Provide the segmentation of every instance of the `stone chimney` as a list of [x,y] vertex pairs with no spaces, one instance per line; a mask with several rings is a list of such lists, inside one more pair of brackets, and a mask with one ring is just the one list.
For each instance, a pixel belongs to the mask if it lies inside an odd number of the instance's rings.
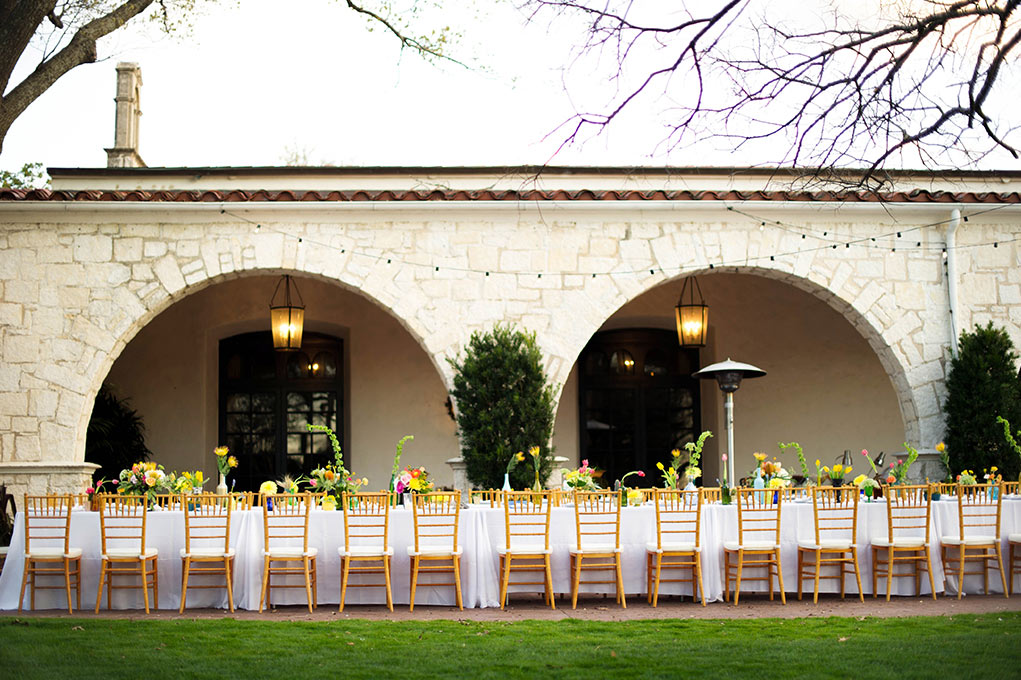
[[140,91],[142,83],[140,68],[134,63],[121,62],[117,66],[117,81],[115,131],[114,147],[105,149],[108,155],[108,167],[126,168],[131,167],[147,167],[138,152],[140,108]]

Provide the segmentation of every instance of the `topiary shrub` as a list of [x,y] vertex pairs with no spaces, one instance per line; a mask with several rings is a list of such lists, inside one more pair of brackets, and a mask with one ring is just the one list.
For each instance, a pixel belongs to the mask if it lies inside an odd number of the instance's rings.
[[973,332],[963,332],[960,337],[958,357],[953,359],[947,379],[946,422],[946,448],[953,476],[965,469],[973,470],[980,475],[983,469],[998,466],[1005,479],[1017,479],[1021,462],[1003,436],[1002,427],[996,420],[998,415],[1013,423],[1021,423],[1021,387],[1016,366],[1018,355],[1010,338],[1004,329],[994,328],[991,322],[986,327],[976,326]]
[[132,408],[127,398],[118,398],[110,385],[104,383],[98,392],[86,434],[85,461],[101,466],[93,475],[93,481],[101,478],[116,479],[122,469],[131,467],[136,462],[149,460],[151,453],[145,443],[145,427],[142,417]]
[[[517,330],[508,325],[497,325],[490,333],[473,333],[463,357],[448,360],[455,372],[452,394],[457,404],[457,419],[461,448],[468,478],[473,485],[483,488],[500,488],[511,456],[532,446],[540,447],[540,479],[544,485],[550,474],[552,451],[550,447],[554,418],[553,389],[548,383],[541,364],[542,357],[534,335]],[[511,473],[512,486],[517,489],[530,488],[534,480],[534,469],[528,460],[516,465]]]

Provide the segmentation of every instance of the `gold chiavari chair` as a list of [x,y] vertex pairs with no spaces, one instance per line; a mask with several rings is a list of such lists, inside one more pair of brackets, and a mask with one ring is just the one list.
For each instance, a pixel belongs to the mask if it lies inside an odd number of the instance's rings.
[[[347,587],[385,587],[387,609],[393,611],[391,580],[391,562],[394,552],[389,540],[389,513],[392,502],[392,494],[385,491],[376,493],[344,493],[341,500],[344,517],[344,545],[337,549],[341,560],[341,595],[339,611],[344,610]],[[383,574],[384,583],[348,583],[351,572],[359,574]]]
[[[615,584],[616,602],[626,609],[626,602],[622,577],[620,538],[620,519],[621,495],[619,491],[603,491],[574,492],[574,502],[576,526],[576,541],[570,548],[570,564],[572,575],[572,609],[576,609],[579,587],[583,584]],[[615,573],[615,580],[582,580],[582,573],[589,571],[604,572],[611,570]]]
[[408,547],[408,554],[411,560],[410,591],[410,611],[413,611],[419,574],[423,572],[452,574],[452,583],[428,583],[429,586],[453,586],[455,590],[456,606],[463,611],[460,577],[460,560],[462,549],[458,543],[458,531],[460,504],[460,491],[448,492],[418,493],[413,494],[414,545]]
[[784,487],[778,490],[783,499],[783,503],[787,503],[797,501],[807,501],[812,499],[812,490],[816,487]]
[[[814,535],[812,539],[798,541],[798,600],[802,599],[804,578],[812,578],[814,582],[813,602],[818,603],[819,585],[820,579],[839,579],[841,599],[845,597],[845,575],[853,574],[856,580],[860,600],[864,603],[856,545],[859,490],[855,485],[838,487],[815,486],[812,491],[814,526]],[[838,574],[822,576],[822,568],[838,566]]]
[[[186,607],[186,598],[191,576],[223,576],[226,586],[229,610],[234,613],[233,588],[234,550],[230,548],[231,517],[233,505],[230,495],[198,494],[182,495],[180,500],[184,515],[185,533],[185,547],[181,550],[182,568],[182,586],[179,612],[183,613]],[[190,587],[206,589],[220,588],[220,584],[203,584]]]
[[487,504],[491,507],[497,508],[501,507],[502,499],[502,491],[498,490],[489,489],[487,490],[469,490],[469,502],[472,504]]
[[150,503],[150,508],[158,508],[165,510],[175,509],[175,506],[180,502],[180,497],[177,495],[165,493],[160,493],[153,496]]
[[[313,501],[309,493],[297,494],[268,494],[262,496],[264,527],[264,560],[262,590],[259,611],[270,604],[272,588],[305,588],[309,613],[317,606],[317,569],[316,564],[317,548],[308,546],[309,516]],[[303,578],[303,584],[272,583],[272,576],[285,576],[299,573]]]
[[241,511],[247,511],[258,505],[257,495],[252,492],[230,492],[229,495],[234,510]]
[[[1005,597],[1010,596],[1003,565],[1001,549],[1000,529],[1003,493],[1000,484],[977,484],[958,487],[957,491],[958,513],[958,531],[940,537],[945,589],[948,577],[952,575],[957,576],[957,598],[962,598],[965,575],[983,574],[984,592],[989,595],[989,565],[994,559],[1000,574]],[[966,562],[981,562],[981,570],[965,571]]]
[[956,497],[958,485],[955,483],[932,483],[932,491],[934,491],[942,496],[951,497]]
[[[729,602],[731,578],[735,580],[734,604],[738,605],[742,581],[767,581],[769,586],[769,599],[773,601],[773,575],[777,578],[781,602],[786,603],[780,555],[780,534],[782,494],[773,494],[773,490],[757,490],[745,487],[737,487],[734,492],[737,508],[737,520],[738,536],[737,541],[724,541],[725,597]],[[748,577],[743,574],[745,568],[765,568],[767,573],[761,577]]]
[[[75,589],[77,608],[81,609],[81,548],[70,548],[70,533],[71,511],[74,501],[71,495],[26,495],[23,506],[25,535],[24,570],[18,605],[20,613],[22,609],[26,586],[30,587],[30,607],[35,610],[35,590],[61,589],[66,591],[68,612],[72,613],[71,589]],[[63,576],[63,585],[38,585],[37,578]]]
[[[697,600],[700,590],[702,595],[702,605],[706,606],[701,567],[700,525],[702,504],[707,490],[692,491],[672,490],[653,488],[652,493],[656,516],[656,540],[647,544],[647,584],[648,602],[654,607],[658,606],[658,596],[661,582],[691,582],[693,602]],[[691,578],[662,579],[662,569],[675,570],[691,569]]]
[[702,499],[703,503],[720,503],[722,499],[722,489],[719,487],[704,487],[701,489],[702,493]]
[[[501,492],[505,518],[505,543],[498,547],[500,571],[500,598],[502,610],[509,598],[508,592],[509,586],[530,585],[543,585],[546,604],[555,609],[550,557],[549,530],[552,503],[550,492],[509,491]],[[510,581],[512,572],[543,573],[543,581]]]
[[[1008,593],[1012,595],[1014,579],[1015,575],[1021,574],[1021,533],[1013,533],[1008,536],[1009,553],[1008,578]],[[1003,482],[1003,495],[1006,496],[1016,497],[1019,493],[1019,482]]]
[[[880,578],[887,578],[886,600],[890,600],[893,578],[908,576],[914,577],[916,593],[920,594],[921,576],[923,563],[929,579],[933,599],[937,599],[933,580],[929,549],[931,498],[928,485],[913,485],[883,486],[883,495],[886,500],[888,517],[886,537],[871,537],[871,547],[873,568],[872,587],[874,597],[878,596],[877,584]],[[906,563],[912,568],[910,573],[895,574],[895,566],[900,563]]]
[[1002,482],[1003,488],[1003,494],[1006,496],[1014,496],[1018,495],[1019,491],[1019,486],[1021,486],[1021,482],[1013,481],[1011,482]]
[[561,489],[548,489],[550,502],[553,507],[561,507],[565,501],[570,497],[568,492],[566,492]]
[[[112,589],[141,588],[146,613],[150,612],[149,587],[153,589],[153,606],[158,609],[159,603],[158,576],[158,550],[146,546],[147,518],[149,499],[144,496],[121,494],[114,495],[100,494],[99,505],[102,555],[100,576],[95,609],[98,613],[105,585],[107,592],[107,607],[112,608]],[[114,576],[142,577],[139,584],[125,585],[115,585]]]

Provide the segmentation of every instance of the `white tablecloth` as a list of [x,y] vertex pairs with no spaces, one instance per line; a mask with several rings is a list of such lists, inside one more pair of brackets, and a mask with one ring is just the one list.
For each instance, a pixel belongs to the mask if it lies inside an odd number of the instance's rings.
[[[473,506],[462,510],[458,537],[464,552],[461,564],[462,591],[465,607],[499,607],[498,546],[504,542],[504,512],[487,506]],[[233,513],[231,543],[236,552],[234,593],[236,607],[257,610],[261,587],[263,535],[261,508]],[[149,514],[148,545],[159,550],[160,608],[179,607],[181,568],[180,550],[183,546],[183,514],[179,511],[162,511]],[[624,587],[631,600],[646,593],[645,563],[647,543],[655,538],[655,511],[650,505],[622,509],[621,543]],[[318,548],[319,604],[337,604],[340,596],[340,560],[337,551],[343,537],[343,513],[312,511],[310,522],[310,545]],[[736,508],[732,506],[704,505],[701,532],[703,579],[709,601],[723,600],[722,542],[736,538]],[[71,546],[82,548],[83,607],[94,607],[100,564],[99,513],[76,511],[72,515]],[[786,592],[797,592],[797,539],[812,537],[812,503],[787,503],[781,511],[781,555]],[[414,539],[411,511],[399,507],[391,512],[390,540],[394,548],[391,577],[395,604],[407,604],[410,596],[408,547]],[[575,536],[573,507],[560,507],[552,510],[550,540],[555,593],[570,593],[569,548]],[[879,501],[860,504],[857,541],[863,591],[871,594],[871,536],[886,536],[886,504]],[[5,568],[0,577],[0,610],[17,609],[23,569],[23,517],[19,514]],[[936,592],[943,592],[943,572],[939,557],[939,535],[956,532],[957,504],[953,499],[933,502],[930,549]],[[1007,534],[1021,531],[1021,500],[1004,499],[1001,527],[1005,555]],[[227,607],[225,589],[189,589],[188,607]],[[453,605],[455,596],[451,588],[418,585],[415,604]],[[348,588],[347,604],[381,604],[385,601],[382,588]],[[142,608],[141,592],[136,590],[115,590],[113,608],[133,609]],[[58,609],[66,606],[62,589],[37,592],[37,609]],[[298,588],[275,590],[272,601],[278,604],[304,604],[304,592]],[[661,585],[661,595],[691,594],[689,585],[672,583]],[[893,593],[900,595],[913,594],[913,579],[895,579]],[[964,592],[980,592],[981,578],[968,576]],[[584,586],[582,592],[612,592],[613,584]],[[834,579],[821,582],[822,592],[837,592],[840,586]],[[745,592],[765,591],[764,581],[742,585]],[[992,591],[1003,592],[998,575],[991,578]],[[368,575],[352,575],[351,582],[379,579]],[[423,575],[421,581],[445,580],[442,575]],[[848,593],[857,592],[852,576],[848,578]],[[922,593],[931,593],[927,579],[923,579]],[[535,590],[536,586],[521,586],[510,591]],[[950,579],[951,592],[956,592],[955,579]]]

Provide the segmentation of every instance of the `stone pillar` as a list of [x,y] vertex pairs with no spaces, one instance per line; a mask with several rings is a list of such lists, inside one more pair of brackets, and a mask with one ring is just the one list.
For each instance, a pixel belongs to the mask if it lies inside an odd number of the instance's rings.
[[551,463],[553,463],[550,476],[547,483],[547,487],[554,488],[561,488],[564,481],[564,474],[570,469],[564,465],[570,460],[566,457],[560,456],[554,456]]
[[115,142],[112,148],[105,149],[108,155],[108,167],[147,167],[139,154],[140,92],[142,82],[140,69],[136,63],[121,62],[117,66],[117,82],[115,126]]
[[0,467],[0,479],[6,484],[8,493],[14,495],[20,507],[24,494],[38,495],[51,494],[82,494],[91,483],[93,474],[100,466],[90,463],[24,462],[1,462]]
[[469,499],[469,493],[470,487],[466,472],[466,464],[462,457],[456,457],[444,461],[452,468],[454,477],[453,488],[461,492],[462,502],[467,503]]

